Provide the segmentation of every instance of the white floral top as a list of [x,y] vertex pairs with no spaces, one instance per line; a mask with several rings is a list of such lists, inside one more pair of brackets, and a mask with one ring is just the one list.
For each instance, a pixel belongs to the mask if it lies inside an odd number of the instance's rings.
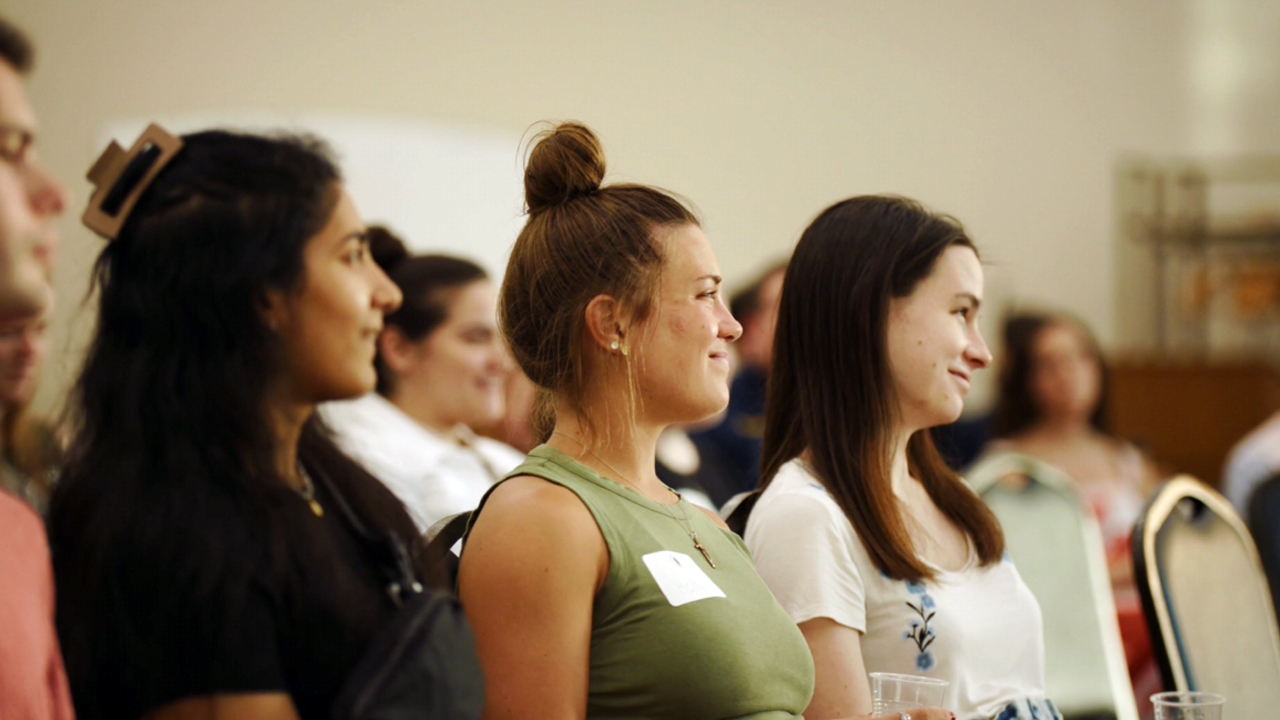
[[891,579],[875,568],[847,518],[818,481],[800,463],[792,461],[779,471],[752,511],[745,538],[760,573],[784,609],[798,623],[824,616],[862,633],[861,646],[867,671],[926,675],[950,681],[946,706],[962,718],[995,718],[1016,702],[1038,704],[1044,701],[1044,644],[1040,608],[1009,558],[986,568],[976,566],[976,556],[959,572],[938,571],[937,579],[919,583]]

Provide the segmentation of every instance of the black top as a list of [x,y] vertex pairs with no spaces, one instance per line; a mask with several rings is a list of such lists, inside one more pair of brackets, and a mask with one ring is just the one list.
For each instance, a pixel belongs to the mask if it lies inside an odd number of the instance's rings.
[[[286,549],[283,564],[245,558],[246,567],[232,569],[224,576],[249,580],[233,580],[196,597],[213,598],[201,606],[179,605],[157,608],[140,597],[121,626],[139,634],[120,644],[125,651],[111,667],[97,667],[101,717],[136,718],[172,702],[186,698],[219,694],[288,692],[303,720],[329,720],[331,706],[350,672],[360,660],[378,630],[396,610],[369,549],[341,517],[331,495],[321,485],[315,495],[326,512],[317,518],[299,496],[295,508],[288,508],[288,522],[314,523],[319,542],[330,545],[332,562],[321,568]],[[166,567],[165,558],[134,558],[123,571],[152,575],[134,586],[145,587],[157,582],[181,582],[179,567]],[[119,628],[104,629],[108,637],[123,631]],[[149,650],[139,655],[127,650],[141,647]],[[160,617],[145,617],[159,611]]]

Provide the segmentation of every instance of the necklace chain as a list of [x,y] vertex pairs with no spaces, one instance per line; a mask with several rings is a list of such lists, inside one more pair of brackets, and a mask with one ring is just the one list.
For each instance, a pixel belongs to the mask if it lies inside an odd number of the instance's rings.
[[295,488],[296,492],[308,503],[310,509],[316,517],[323,517],[324,513],[323,507],[320,505],[315,496],[315,486],[303,463],[298,462],[298,473],[303,484],[301,488]]
[[[666,510],[666,506],[661,503],[654,502],[660,509],[661,513],[675,521],[689,536],[693,543],[695,549],[701,553],[712,569],[716,569],[716,565],[707,549],[701,544],[696,531],[692,529],[692,524],[686,511],[681,502],[683,498],[679,492],[663,483],[663,487],[677,498],[675,505],[681,512],[680,518]],[[553,431],[553,435],[559,435],[575,443],[612,472],[625,484],[629,486],[643,497],[647,497],[636,483],[632,481],[579,440],[557,430]]]

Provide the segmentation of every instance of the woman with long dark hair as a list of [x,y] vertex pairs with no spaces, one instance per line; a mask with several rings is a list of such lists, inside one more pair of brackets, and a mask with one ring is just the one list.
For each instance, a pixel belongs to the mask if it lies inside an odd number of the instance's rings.
[[[373,388],[375,343],[385,315],[400,304],[400,292],[370,258],[362,222],[325,147],[312,139],[203,132],[165,141],[150,130],[132,159],[108,152],[90,174],[103,182],[85,221],[110,239],[97,262],[98,322],[75,392],[78,422],[65,471],[51,503],[50,532],[58,590],[57,619],[77,712],[81,718],[330,718],[335,696],[396,607],[373,538],[400,539],[411,548],[418,532],[401,505],[381,484],[337,450],[312,412],[319,402],[359,395]],[[432,573],[429,557],[413,554],[420,578]]]
[[[745,538],[763,578],[806,637],[816,666],[815,695],[804,716],[816,720],[872,713],[869,672],[919,674],[950,682],[946,707],[962,718],[1052,717],[1057,713],[1044,697],[1042,624],[1038,605],[1006,555],[1000,526],[984,504],[942,461],[926,429],[958,418],[974,372],[987,367],[991,356],[976,324],[983,293],[983,272],[976,250],[959,223],[901,197],[863,196],[837,203],[820,214],[802,235],[786,273],[779,313],[763,443],[763,492],[749,519]],[[940,720],[948,711],[933,707],[909,715]]]
[[1107,423],[1108,370],[1098,343],[1083,323],[1064,314],[1022,313],[1006,318],[1003,336],[1004,344],[992,433],[995,439],[988,452],[1011,451],[1029,454],[1059,468],[1077,482],[1097,512],[1109,545],[1127,555],[1128,535],[1157,476],[1154,464],[1133,444],[1113,436]]
[[504,418],[504,385],[510,367],[496,323],[497,290],[482,267],[466,259],[445,255],[411,255],[401,240],[383,227],[369,227],[370,247],[375,260],[405,294],[401,307],[387,316],[375,360],[378,376],[376,391],[356,400],[326,404],[321,411],[341,446],[395,492],[423,532],[443,518],[474,509],[489,488],[523,460],[523,454],[500,442],[476,435],[475,428],[490,426]]
[[676,198],[651,186],[601,183],[606,167],[597,136],[581,124],[565,123],[540,136],[528,161],[524,182],[529,218],[515,245],[499,297],[500,324],[519,364],[543,392],[545,442],[486,497],[463,546],[458,589],[476,633],[477,650],[489,682],[485,717],[491,720],[565,720],[587,718],[783,719],[799,717],[811,693],[813,668],[803,639],[761,581],[743,544],[714,514],[696,508],[658,480],[655,459],[658,436],[670,425],[701,420],[727,406],[730,345],[742,332],[719,296],[719,266],[695,216]]

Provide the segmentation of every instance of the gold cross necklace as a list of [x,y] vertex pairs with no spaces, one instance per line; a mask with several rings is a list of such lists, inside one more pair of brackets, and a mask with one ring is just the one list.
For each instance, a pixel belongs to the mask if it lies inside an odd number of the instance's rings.
[[[679,492],[663,484],[663,487],[677,498],[676,507],[680,510],[681,518],[668,512],[663,504],[653,501],[659,507],[662,514],[676,521],[689,536],[693,543],[694,548],[700,552],[712,569],[717,567],[707,549],[701,544],[696,531],[692,527],[691,521],[681,502],[683,498]],[[625,485],[629,486],[643,497],[647,498],[637,484],[633,482],[579,440],[559,431],[553,431],[553,435],[559,435],[575,443],[616,475]]]

